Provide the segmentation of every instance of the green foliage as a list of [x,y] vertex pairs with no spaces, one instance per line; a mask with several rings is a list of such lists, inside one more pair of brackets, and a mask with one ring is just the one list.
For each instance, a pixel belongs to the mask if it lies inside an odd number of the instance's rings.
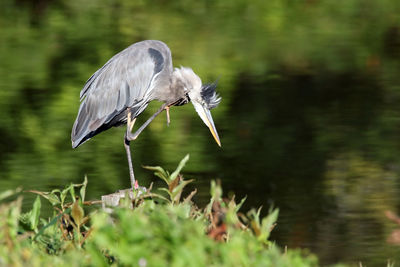
[[64,210],[65,204],[68,194],[70,195],[71,200],[75,201],[76,196],[75,192],[75,188],[79,188],[80,200],[83,202],[85,198],[87,182],[87,177],[85,176],[83,183],[79,184],[74,184],[72,183],[68,186],[63,189],[64,190],[55,189],[49,192],[45,192],[34,190],[29,190],[28,192],[34,193],[39,195],[46,199],[50,202],[52,206],[58,206],[63,210]]
[[185,186],[192,182],[194,180],[184,180],[183,177],[179,174],[182,169],[185,165],[189,158],[189,154],[187,154],[181,161],[178,166],[176,170],[171,174],[159,166],[144,166],[145,169],[151,170],[155,171],[154,175],[160,178],[167,184],[168,188],[159,188],[168,194],[170,203],[178,203],[180,200],[182,192]]
[[171,206],[167,205],[159,205],[155,206],[153,201],[149,200],[144,202],[135,212],[120,208],[115,210],[112,221],[109,215],[104,213],[98,213],[92,217],[93,236],[88,243],[86,249],[93,255],[97,255],[96,262],[101,262],[104,266],[110,259],[97,252],[106,249],[108,254],[120,265],[134,265],[144,261],[150,266],[256,266],[260,265],[267,266],[316,266],[316,260],[312,257],[305,258],[299,251],[289,250],[287,254],[282,254],[276,246],[268,248],[258,241],[251,232],[238,229],[230,231],[230,240],[225,243],[219,243],[213,240],[205,234],[204,221],[190,219],[190,211],[192,207],[188,203]]
[[32,210],[27,213],[23,214],[20,216],[20,220],[21,222],[26,224],[29,226],[30,230],[34,230],[36,233],[39,221],[40,212],[41,204],[40,198],[41,197],[37,196],[34,202]]
[[[114,208],[110,214],[94,206],[86,218],[82,205],[95,205],[95,201],[80,202],[85,193],[87,182],[86,178],[83,184],[71,184],[64,189],[47,192],[31,191],[38,194],[31,211],[21,215],[22,196],[18,196],[15,201],[4,201],[19,191],[3,193],[3,202],[0,206],[0,229],[0,264],[18,266],[41,266],[45,265],[70,266],[246,266],[317,266],[317,258],[300,250],[288,250],[283,252],[275,245],[267,241],[270,232],[277,219],[278,210],[274,210],[264,218],[260,218],[260,209],[250,211],[249,216],[238,216],[238,212],[244,201],[237,204],[234,199],[223,199],[220,184],[212,183],[210,203],[202,210],[187,198],[182,201],[175,196],[181,195],[184,187],[187,183],[183,178],[176,180],[188,159],[187,155],[179,165],[176,171],[171,174],[159,167],[146,167],[156,171],[170,188],[171,182],[176,184],[172,190],[166,189],[170,194],[170,200],[149,192],[133,200],[136,204],[133,209],[123,204]],[[54,215],[47,219],[39,219],[41,203],[39,196],[49,201],[54,206]],[[66,191],[71,197],[71,202],[65,202]],[[75,190],[79,190],[81,197],[75,195]],[[54,199],[60,199],[56,204]],[[24,227],[25,223],[29,228]]]
[[251,226],[255,233],[259,241],[263,242],[267,241],[271,231],[273,228],[278,218],[279,209],[276,209],[270,212],[270,215],[260,220],[260,216],[261,208],[259,208],[256,213],[255,209],[250,210],[249,214],[251,219]]

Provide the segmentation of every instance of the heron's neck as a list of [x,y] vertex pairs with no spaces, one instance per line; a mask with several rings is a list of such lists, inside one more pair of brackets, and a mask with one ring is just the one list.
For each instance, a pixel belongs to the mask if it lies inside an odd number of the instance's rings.
[[191,100],[190,99],[187,92],[185,88],[185,84],[181,79],[177,78],[173,79],[172,80],[169,92],[170,103],[174,105],[183,105],[189,102]]

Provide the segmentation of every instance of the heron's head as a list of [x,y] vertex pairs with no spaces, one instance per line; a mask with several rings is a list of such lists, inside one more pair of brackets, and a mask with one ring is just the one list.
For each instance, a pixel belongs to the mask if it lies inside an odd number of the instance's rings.
[[194,73],[192,69],[184,67],[174,70],[174,76],[179,80],[188,96],[195,108],[200,117],[210,130],[215,140],[220,147],[221,145],[220,140],[215,126],[212,118],[210,110],[218,106],[221,100],[219,96],[216,92],[216,83],[208,84],[203,85],[201,79]]

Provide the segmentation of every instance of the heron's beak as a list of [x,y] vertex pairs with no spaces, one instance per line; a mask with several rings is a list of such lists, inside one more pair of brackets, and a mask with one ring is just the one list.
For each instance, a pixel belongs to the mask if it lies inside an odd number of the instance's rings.
[[210,110],[199,103],[193,102],[192,102],[195,108],[195,109],[203,121],[208,127],[210,129],[211,133],[213,136],[218,145],[221,147],[221,143],[215,126],[212,118]]

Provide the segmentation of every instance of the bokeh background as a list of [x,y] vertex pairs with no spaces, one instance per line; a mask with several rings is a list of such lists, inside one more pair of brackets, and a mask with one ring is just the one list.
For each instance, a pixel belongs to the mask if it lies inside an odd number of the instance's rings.
[[[135,174],[145,186],[156,180],[151,172],[142,169],[140,165],[160,165],[172,171],[185,154],[192,156],[184,171],[185,177],[197,179],[194,186],[200,188],[196,200],[200,205],[207,199],[210,179],[220,179],[227,194],[235,193],[238,199],[247,195],[246,209],[263,205],[265,213],[272,204],[280,209],[280,218],[271,238],[281,246],[308,248],[319,256],[321,264],[362,262],[369,266],[384,266],[388,259],[400,262],[400,247],[388,243],[387,239],[396,226],[384,216],[384,211],[400,212],[400,0],[312,0],[296,1],[274,0],[265,1],[223,0],[204,1],[186,0],[171,1],[89,0],[0,0],[0,190],[21,186],[25,189],[48,190],[83,180],[84,175],[89,176],[88,197],[94,199],[130,185],[123,143],[124,128],[114,128],[97,136],[77,149],[71,149],[70,133],[79,105],[79,93],[86,80],[113,55],[133,43],[145,39],[160,39],[171,47],[175,66],[190,66],[206,82],[218,80],[218,90],[223,99],[219,107],[212,111],[222,143],[222,149],[218,147],[191,105],[171,109],[171,125],[167,128],[164,114],[159,116],[132,145]],[[160,104],[154,103],[141,115],[139,123],[147,119]]]

